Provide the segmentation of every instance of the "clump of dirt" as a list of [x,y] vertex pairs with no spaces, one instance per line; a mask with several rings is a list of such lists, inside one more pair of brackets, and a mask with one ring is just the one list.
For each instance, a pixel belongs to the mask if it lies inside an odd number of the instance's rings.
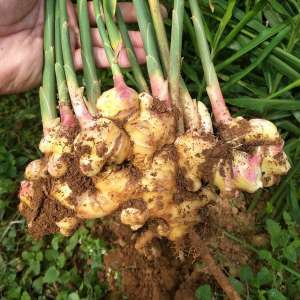
[[74,215],[73,211],[64,207],[58,202],[45,197],[45,198],[41,200],[41,205],[38,212],[36,216],[32,221],[28,229],[29,232],[34,238],[39,239],[46,235],[52,234],[58,232],[59,230],[58,226],[55,223],[61,220],[65,217],[69,217]]
[[250,129],[251,128],[248,120],[244,119],[240,119],[234,126],[229,126],[226,124],[218,124],[218,128],[220,132],[220,134],[223,138],[223,139],[227,141],[231,141],[237,139],[238,137],[242,137],[246,134],[249,133]]
[[50,187],[51,189],[51,182],[45,180],[41,180],[35,184],[35,191],[33,201],[33,207],[29,207],[22,203],[18,206],[21,214],[26,220],[28,224],[28,231],[34,238],[39,239],[46,235],[52,234],[58,232],[59,228],[55,223],[61,220],[65,217],[69,217],[74,215],[73,211],[62,206],[59,202],[55,201],[48,196]]
[[64,158],[67,162],[69,167],[68,168],[67,172],[61,178],[61,180],[67,183],[71,189],[74,195],[80,195],[84,192],[88,190],[92,192],[96,190],[95,189],[92,179],[82,174],[79,167],[79,159],[81,159],[77,156],[69,155],[65,155]]
[[[75,211],[67,208],[51,197],[51,191],[54,185],[63,182],[67,183],[71,190],[73,195],[79,195],[88,190],[92,192],[96,189],[91,178],[83,175],[80,171],[79,167],[78,158],[68,154],[62,158],[67,162],[69,167],[65,175],[64,175],[58,179],[54,178],[49,175],[44,179],[40,179],[34,183],[33,207],[29,207],[24,204],[20,205],[19,209],[21,213],[25,218],[28,224],[28,231],[34,238],[39,239],[46,235],[47,235],[59,232],[59,228],[56,223],[66,217],[75,216]],[[71,196],[70,201],[75,201],[75,197]]]
[[[203,175],[203,179],[208,182],[210,182],[214,180],[214,176],[216,167],[219,165],[219,169],[220,173],[221,176],[225,176],[225,170],[228,164],[232,164],[231,163],[233,159],[232,151],[232,147],[227,143],[222,140],[218,140],[214,147],[209,149],[203,150],[203,154],[205,158],[203,163],[199,166],[199,172]],[[230,170],[232,169],[231,167]]]
[[156,112],[159,113],[165,113],[169,111],[169,110],[165,102],[166,101],[162,101],[154,97],[153,100],[151,108],[151,110]]

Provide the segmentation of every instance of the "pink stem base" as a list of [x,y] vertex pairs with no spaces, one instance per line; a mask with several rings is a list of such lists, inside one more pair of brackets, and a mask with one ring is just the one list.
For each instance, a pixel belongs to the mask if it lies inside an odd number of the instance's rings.
[[211,86],[207,86],[207,93],[209,97],[211,104],[213,113],[217,123],[224,124],[225,124],[229,123],[232,119],[232,118],[228,109],[226,106],[225,101],[219,84],[218,82]]
[[83,90],[83,88],[69,88],[70,96],[72,104],[73,109],[76,117],[79,122],[82,129],[87,128],[94,125],[94,120],[92,116],[88,110],[84,101]]
[[118,76],[114,76],[113,81],[114,81],[114,85],[116,89],[118,92],[120,98],[123,99],[128,99],[131,97],[132,93],[132,89],[128,87],[124,80],[123,76],[121,75],[116,75]]
[[157,76],[150,76],[150,82],[152,94],[152,96],[159,99],[160,100],[165,102],[168,108],[171,108],[171,100],[168,89],[168,82],[162,78],[161,78]]
[[77,121],[73,112],[70,106],[65,104],[60,104],[59,108],[60,112],[61,123],[63,127],[68,128],[72,128],[76,127],[77,123]]

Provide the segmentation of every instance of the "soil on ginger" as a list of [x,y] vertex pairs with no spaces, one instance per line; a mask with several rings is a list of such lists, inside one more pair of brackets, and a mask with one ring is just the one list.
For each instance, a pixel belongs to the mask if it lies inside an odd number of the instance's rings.
[[[58,180],[48,175],[45,179],[41,179],[35,182],[34,183],[33,207],[30,208],[25,205],[20,205],[19,208],[21,215],[26,219],[28,226],[28,231],[35,239],[41,239],[43,236],[59,232],[59,228],[55,223],[66,217],[70,217],[75,215],[74,211],[65,207],[55,200],[51,198],[50,194],[53,186]],[[68,184],[74,194],[79,195],[88,190],[93,192],[95,188],[91,178],[85,176],[80,173],[78,165],[78,158],[70,155],[65,155],[64,158],[68,163],[69,167],[65,175],[59,179]],[[72,197],[70,202],[75,201],[75,197]]]
[[[224,200],[201,209],[202,221],[183,239],[177,243],[171,242],[164,238],[154,238],[141,253],[134,248],[137,240],[145,231],[153,226],[153,221],[148,223],[143,229],[135,233],[127,226],[121,224],[117,213],[112,217],[104,220],[94,227],[93,234],[105,240],[112,248],[104,257],[105,270],[100,275],[101,280],[106,279],[109,285],[110,292],[106,299],[123,299],[120,295],[127,296],[129,300],[190,300],[195,299],[195,292],[199,285],[206,283],[217,285],[200,259],[201,245],[206,244],[222,270],[234,276],[241,265],[249,263],[252,259],[250,253],[239,245],[224,237],[223,230],[229,230],[245,235],[251,236],[255,234],[253,217],[245,213],[244,199],[236,199],[234,204]],[[201,238],[195,239],[194,231]],[[116,280],[119,273],[121,280]]]

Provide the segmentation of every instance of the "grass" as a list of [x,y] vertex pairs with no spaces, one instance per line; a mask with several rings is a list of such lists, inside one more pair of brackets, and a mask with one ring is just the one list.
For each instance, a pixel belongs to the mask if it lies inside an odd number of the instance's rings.
[[[237,276],[230,278],[232,282],[245,299],[297,299],[300,288],[299,260],[300,252],[300,211],[299,206],[300,190],[299,186],[300,174],[300,80],[300,49],[299,45],[300,5],[295,0],[281,1],[255,1],[251,0],[239,1],[226,0],[212,1],[199,1],[205,13],[206,27],[225,98],[234,115],[242,115],[248,118],[258,117],[271,120],[277,125],[285,139],[285,150],[293,167],[289,173],[278,186],[272,188],[257,221],[257,231],[266,234],[268,243],[258,248],[244,238],[225,233],[228,237],[252,251],[256,261],[255,266],[241,266]],[[26,234],[24,221],[16,211],[18,185],[21,179],[25,165],[40,155],[37,147],[42,131],[36,90],[25,94],[0,97],[0,294],[0,299],[99,299],[105,294],[106,286],[99,278],[103,263],[103,255],[108,247],[100,239],[93,237],[92,229],[93,223],[88,223],[68,239],[55,235],[40,241],[34,241]],[[196,47],[191,45],[195,39],[189,23],[189,19],[185,17],[183,48],[183,76],[193,96],[207,103],[200,61],[198,57]],[[217,294],[213,287],[205,284],[198,288],[196,295],[198,299],[221,299],[222,295]],[[261,204],[263,192],[258,192],[249,204],[251,211]],[[103,89],[112,83],[107,72],[100,72]],[[127,73],[128,83],[134,84],[130,73]],[[170,27],[170,18],[165,23]],[[167,5],[172,1],[166,1]]]

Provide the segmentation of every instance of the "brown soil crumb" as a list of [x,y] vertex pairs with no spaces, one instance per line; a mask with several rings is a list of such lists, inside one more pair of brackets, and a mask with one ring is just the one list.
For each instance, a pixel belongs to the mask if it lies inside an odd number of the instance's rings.
[[[164,155],[162,156],[172,161],[177,161],[178,157],[176,148],[173,144],[171,145],[167,145],[163,147],[164,148],[159,151],[160,153],[161,151]],[[154,154],[154,155],[155,156],[157,153]]]
[[93,182],[91,178],[84,175],[80,172],[79,165],[79,159],[77,156],[75,157],[71,155],[65,155],[64,158],[68,163],[69,168],[68,169],[66,173],[62,178],[61,176],[61,180],[67,182],[69,186],[72,190],[74,195],[80,195],[84,192],[88,190],[92,191],[91,192],[95,191],[95,188]]
[[55,233],[59,231],[59,229],[55,223],[61,220],[65,217],[69,217],[74,215],[74,212],[64,207],[58,202],[48,198],[44,198],[41,202],[41,205],[38,212],[36,217],[33,220],[28,228],[29,233],[35,238],[38,239],[42,238],[43,236]]
[[158,100],[160,99],[154,98],[153,97],[153,101],[152,105],[151,110],[159,113],[164,113],[169,112],[168,108],[165,102],[163,101]]
[[173,197],[174,202],[178,204],[179,204],[188,199],[191,200],[195,200],[199,199],[199,195],[197,193],[189,192],[187,189],[192,186],[192,182],[191,182],[184,177],[183,175],[185,171],[185,170],[178,168],[176,174],[176,182],[177,190]]
[[[141,229],[134,233],[126,226],[119,223],[119,218],[116,213],[112,218],[107,218],[99,222],[98,226],[93,229],[93,235],[103,238],[109,243],[114,245],[114,249],[110,250],[104,258],[105,270],[102,274],[101,280],[107,279],[109,286],[112,295],[121,295],[126,297],[130,300],[159,300],[163,299],[188,300],[195,299],[195,291],[201,284],[208,283],[218,290],[218,286],[200,259],[201,244],[206,242],[219,267],[234,277],[240,265],[251,263],[251,254],[241,246],[225,237],[222,230],[227,230],[250,238],[255,235],[253,215],[246,214],[245,199],[238,199],[233,202],[221,199],[217,204],[207,206],[199,211],[201,215],[201,222],[193,229],[200,238],[196,239],[191,235],[187,235],[178,242],[173,243],[163,238],[156,238],[147,244],[142,253],[136,250],[135,243],[147,230],[154,230],[162,220],[151,220]],[[116,280],[117,273],[121,280]],[[222,261],[218,261],[218,257],[222,257]]]
[[67,139],[70,143],[74,143],[73,142],[75,138],[78,134],[80,132],[80,128],[78,123],[77,126],[73,127],[69,127],[69,126],[65,128],[63,127],[62,126],[60,132],[60,136],[67,138]]
[[210,182],[213,180],[214,170],[215,172],[215,167],[220,163],[221,163],[220,170],[220,174],[221,176],[225,176],[225,170],[226,164],[232,162],[232,147],[227,143],[221,140],[218,140],[216,144],[212,149],[208,149],[203,151],[205,158],[204,162],[199,166],[199,172],[202,174],[205,181]]
[[230,127],[226,124],[219,124],[218,126],[219,132],[220,130],[221,136],[225,139],[223,140],[230,141],[236,139],[237,137],[241,137],[247,133],[249,132],[250,128],[249,122],[247,120],[243,119],[240,119],[235,126]]
[[80,157],[81,156],[85,154],[90,154],[91,152],[91,147],[87,145],[85,145],[77,144],[76,147],[76,156]]
[[50,190],[51,186],[51,180],[41,180],[35,184],[35,191],[33,203],[34,203],[34,207],[30,208],[25,205],[20,205],[19,207],[21,215],[25,218],[28,224],[28,231],[34,238],[39,239],[46,235],[52,234],[58,232],[59,228],[56,226],[55,222],[62,220],[64,217],[68,217],[74,215],[74,212],[64,207],[58,202],[51,199],[47,196]]

